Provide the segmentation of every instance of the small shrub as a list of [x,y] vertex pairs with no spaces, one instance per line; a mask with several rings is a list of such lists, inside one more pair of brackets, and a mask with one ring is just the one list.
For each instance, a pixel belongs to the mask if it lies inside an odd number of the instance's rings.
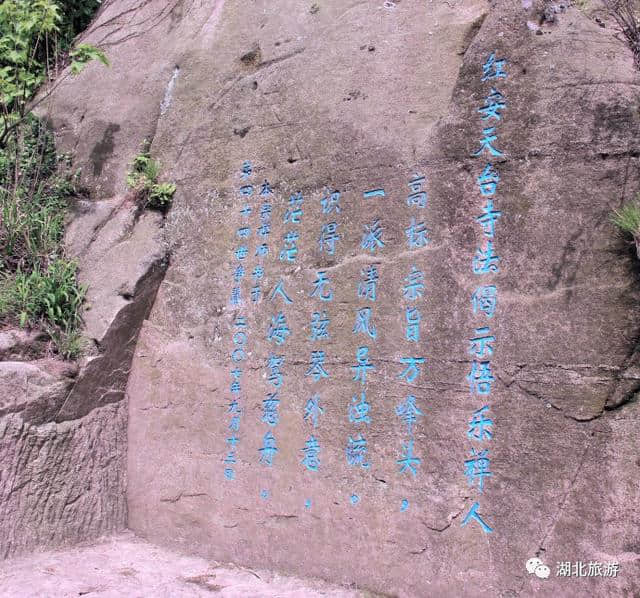
[[163,209],[167,207],[171,202],[177,186],[173,183],[160,183],[152,185],[149,195],[149,205],[150,207]]
[[80,44],[66,55],[66,51],[77,33],[79,25],[86,25],[99,5],[100,0],[82,0],[84,7],[79,6],[81,0],[1,0],[0,5],[0,110],[2,117],[0,124],[0,146],[4,146],[9,137],[24,120],[32,109],[48,97],[52,89],[45,90],[40,99],[29,105],[40,85],[51,79],[53,71],[57,71],[60,59],[63,65],[69,59],[71,75],[77,75],[91,60],[98,60],[108,66],[107,57],[100,49],[87,44]]
[[0,150],[0,269],[27,271],[37,264],[46,269],[51,256],[57,256],[64,231],[64,212],[68,197],[76,192],[75,177],[71,175],[62,159],[58,159],[51,134],[39,120],[31,115],[19,130],[18,139],[11,137],[6,147]]
[[176,188],[176,184],[167,182],[160,183],[157,181],[161,167],[160,163],[149,155],[148,143],[145,140],[141,154],[134,158],[132,168],[127,177],[127,183],[129,187],[133,189],[140,205],[144,208],[148,207],[154,209],[164,212],[168,209],[171,204]]

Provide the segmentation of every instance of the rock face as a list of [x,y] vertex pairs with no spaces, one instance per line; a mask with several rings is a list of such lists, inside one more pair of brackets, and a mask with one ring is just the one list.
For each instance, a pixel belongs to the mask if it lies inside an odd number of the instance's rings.
[[[547,2],[321,2],[131,2],[116,0],[106,3],[85,40],[106,45],[113,69],[92,65],[73,83],[61,85],[49,106],[63,146],[76,147],[98,201],[69,233],[95,297],[90,327],[104,353],[84,367],[71,393],[51,426],[79,426],[103,417],[104,445],[119,437],[128,355],[117,361],[119,347],[130,351],[142,326],[128,382],[128,526],[149,540],[223,561],[319,577],[397,596],[636,596],[640,590],[638,415],[640,295],[634,254],[612,227],[608,215],[638,190],[640,78],[625,46],[578,8]],[[162,232],[173,256],[165,276],[159,222],[135,218],[121,196],[126,168],[144,136],[179,188]],[[115,506],[106,516],[94,503],[80,506],[110,525],[122,516]],[[120,504],[122,476],[109,485],[109,505]],[[129,288],[141,300],[128,320]],[[524,562],[538,557],[538,569],[529,574]],[[149,319],[142,321],[160,283]],[[98,472],[99,458],[85,465]]]
[[[41,116],[48,118],[56,129],[59,148],[80,153],[91,165],[83,170],[84,181],[93,191],[92,201],[79,201],[73,211],[66,238],[67,252],[78,260],[82,282],[89,287],[84,319],[90,349],[77,368],[53,359],[46,359],[47,345],[40,337],[13,330],[0,332],[0,460],[0,555],[6,557],[38,547],[62,545],[125,529],[126,517],[125,493],[126,415],[125,391],[137,337],[143,321],[147,317],[169,261],[162,237],[163,216],[153,212],[141,213],[131,197],[124,192],[127,167],[144,136],[152,132],[144,124],[158,115],[160,100],[140,95],[145,108],[131,116],[139,129],[128,128],[129,151],[118,141],[118,164],[113,166],[114,139],[120,125],[108,122],[103,132],[101,119],[114,114],[113,107],[91,99],[89,91],[83,98],[65,74],[55,85],[56,92],[39,108]],[[104,164],[111,159],[109,185],[101,179]],[[90,70],[83,84],[97,92]],[[109,2],[103,6],[108,15]]]
[[124,401],[93,410],[85,417],[55,424],[59,411],[77,384],[78,366],[47,357],[30,362],[24,359],[41,349],[38,337],[21,332],[7,331],[2,333],[4,361],[0,361],[0,523],[0,557],[5,558],[39,547],[72,543],[123,529],[126,518],[125,473],[126,459],[126,410]]
[[0,541],[0,555],[4,558],[38,547],[72,543],[121,530],[126,519],[125,474],[126,438],[126,411],[124,401],[92,411],[87,417],[72,421],[34,425],[25,420],[18,412],[0,417],[0,455],[2,459],[2,474],[0,488],[0,512],[3,532]]

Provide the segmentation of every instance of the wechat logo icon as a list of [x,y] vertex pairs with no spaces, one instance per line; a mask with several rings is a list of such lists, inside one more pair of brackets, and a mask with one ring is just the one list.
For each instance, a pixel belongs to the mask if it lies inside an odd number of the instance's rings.
[[539,558],[530,558],[525,564],[526,569],[529,574],[533,574],[542,579],[547,579],[550,575],[550,568],[543,563]]

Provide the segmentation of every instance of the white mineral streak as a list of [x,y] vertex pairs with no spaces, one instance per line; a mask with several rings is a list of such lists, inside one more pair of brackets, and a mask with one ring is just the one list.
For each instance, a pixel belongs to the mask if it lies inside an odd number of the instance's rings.
[[164,97],[160,107],[160,114],[163,115],[167,112],[171,104],[174,87],[179,74],[180,70],[179,66],[176,66],[174,70],[173,74],[167,85]]

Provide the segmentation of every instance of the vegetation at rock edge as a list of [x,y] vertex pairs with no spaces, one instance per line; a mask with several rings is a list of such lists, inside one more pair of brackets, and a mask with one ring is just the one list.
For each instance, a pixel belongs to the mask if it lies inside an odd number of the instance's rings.
[[165,212],[169,207],[176,189],[176,184],[168,182],[158,182],[161,166],[159,162],[151,157],[149,153],[149,142],[144,140],[141,153],[134,158],[132,167],[127,177],[127,184],[135,192],[137,201],[141,208],[150,208]]
[[[640,0],[604,0],[604,5],[614,20],[620,33],[633,53],[635,65],[640,70]],[[640,258],[640,192],[634,201],[626,203],[619,209],[614,211],[611,218],[612,222],[624,232],[632,235],[636,243],[637,251]]]
[[52,132],[31,112],[51,94],[53,77],[68,64],[70,76],[77,75],[89,61],[98,60],[108,66],[107,57],[98,48],[85,44],[72,45],[76,35],[88,25],[101,0],[3,0],[0,4],[0,323],[40,328],[49,334],[53,349],[66,358],[75,358],[81,350],[79,310],[87,290],[77,281],[77,264],[66,256],[62,245],[66,209],[70,199],[79,193],[76,174],[71,173],[70,156],[57,155]]
[[635,237],[640,238],[640,195],[635,201],[624,204],[620,209],[614,211],[612,218],[612,222],[624,232],[629,233]]
[[619,32],[625,40],[633,54],[636,67],[640,69],[640,0],[603,0],[604,5],[609,13],[613,18],[617,26]]

